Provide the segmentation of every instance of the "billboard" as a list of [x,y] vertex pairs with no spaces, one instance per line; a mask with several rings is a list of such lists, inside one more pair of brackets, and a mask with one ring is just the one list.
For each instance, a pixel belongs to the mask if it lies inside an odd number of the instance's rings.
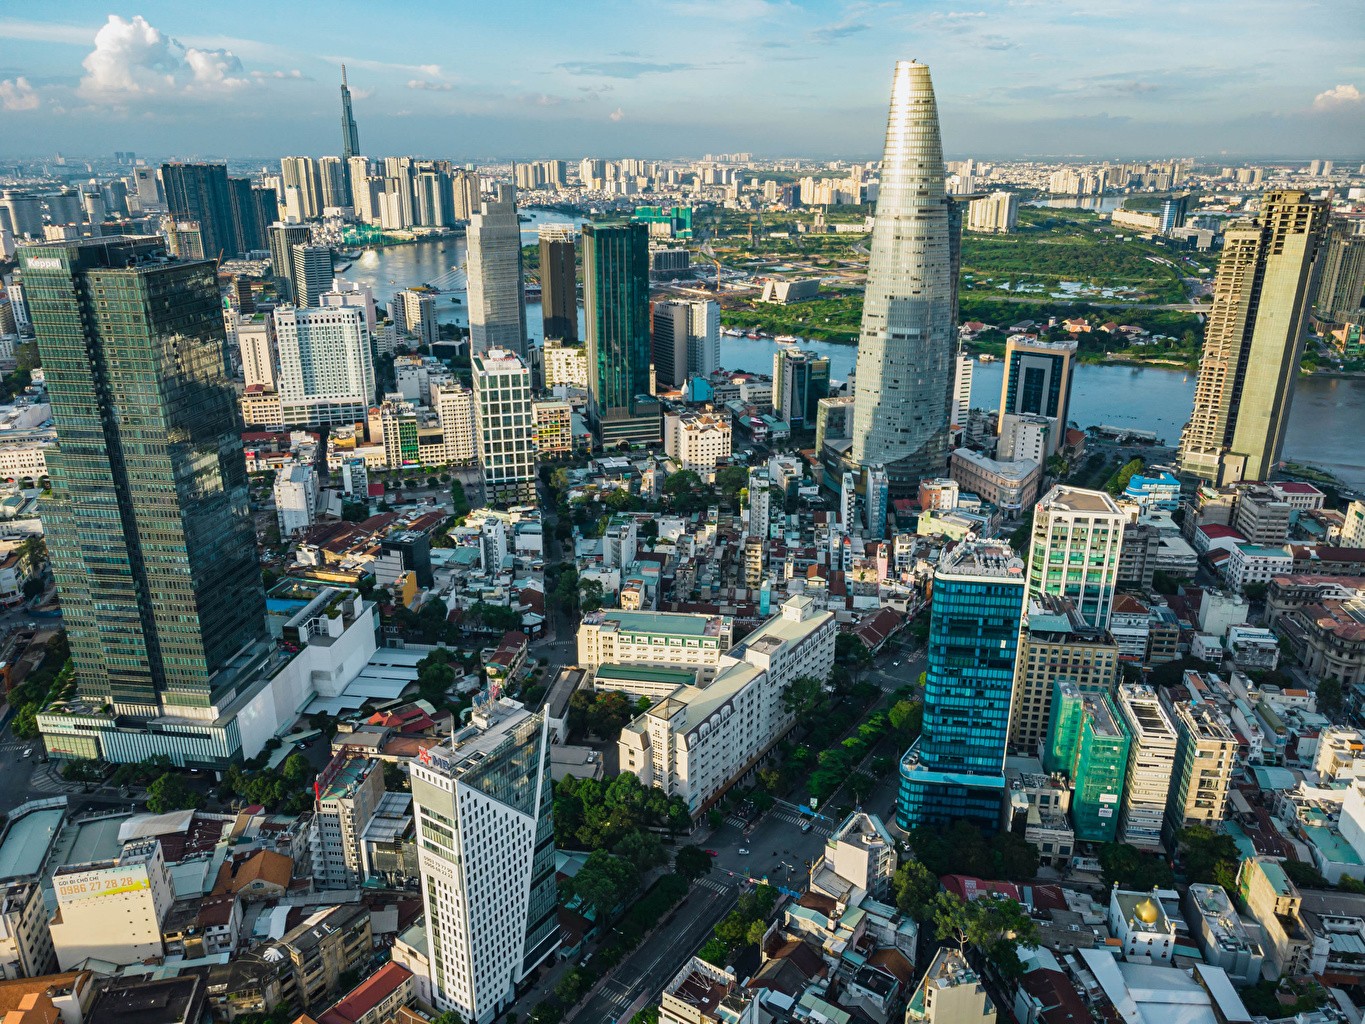
[[118,895],[151,889],[146,871],[115,866],[107,868],[57,875],[53,879],[54,889],[59,901]]

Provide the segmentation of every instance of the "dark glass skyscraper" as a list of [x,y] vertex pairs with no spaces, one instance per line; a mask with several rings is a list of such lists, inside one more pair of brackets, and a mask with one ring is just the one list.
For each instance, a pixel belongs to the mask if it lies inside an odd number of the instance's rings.
[[172,261],[159,238],[116,237],[20,247],[19,258],[61,448],[48,462],[53,495],[43,508],[49,551],[72,651],[80,696],[131,716],[207,708],[228,678],[228,661],[264,635],[264,604],[234,392],[225,372],[222,314],[213,261]]
[[551,228],[542,228],[539,239],[540,275],[542,290],[543,334],[544,338],[558,338],[569,344],[576,344],[579,340],[578,324],[576,258],[574,237],[571,228],[555,226]]
[[651,395],[650,366],[652,348],[649,319],[649,273],[648,226],[642,223],[586,224],[582,231],[584,258],[584,296],[591,419],[603,445],[610,446],[625,442],[633,445],[659,443],[661,423],[658,403]]
[[934,576],[926,670],[922,735],[902,759],[897,815],[899,827],[909,829],[919,825],[946,825],[963,818],[991,831],[1001,825],[1005,787],[1004,768],[1015,666],[1026,581],[1024,562],[1002,541],[963,541],[944,556]]
[[341,123],[343,147],[342,154],[343,162],[360,153],[358,138],[358,129],[353,115],[351,95],[348,87],[345,64],[341,68],[342,79],[340,88],[341,102]]
[[169,213],[175,219],[199,222],[205,258],[214,260],[239,256],[238,237],[234,229],[233,196],[226,173],[226,166],[219,164],[163,164],[161,174]]

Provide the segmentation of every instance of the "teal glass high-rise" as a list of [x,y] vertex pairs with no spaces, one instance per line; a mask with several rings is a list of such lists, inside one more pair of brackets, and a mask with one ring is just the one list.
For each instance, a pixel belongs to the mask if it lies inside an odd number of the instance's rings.
[[232,681],[229,663],[264,635],[265,609],[235,397],[225,370],[225,338],[214,262],[169,259],[160,238],[109,237],[20,247],[19,258],[61,450],[48,461],[53,496],[44,502],[43,518],[81,698],[121,715],[147,716],[208,708]]
[[591,419],[603,446],[657,444],[660,439],[661,423],[659,405],[652,395],[650,366],[653,348],[649,320],[649,269],[648,228],[644,223],[586,224],[582,231],[586,336]]
[[1025,588],[1024,562],[1002,541],[963,541],[945,555],[934,577],[926,665],[923,726],[920,737],[901,760],[897,820],[902,829],[967,820],[991,832],[1001,825],[1006,788],[1004,770],[1015,665]]

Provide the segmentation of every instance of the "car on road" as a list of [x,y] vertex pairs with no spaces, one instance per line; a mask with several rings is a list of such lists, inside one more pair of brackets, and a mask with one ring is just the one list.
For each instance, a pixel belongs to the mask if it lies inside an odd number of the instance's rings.
[[31,757],[33,753],[33,748],[30,747],[24,751],[23,758],[27,759]]
[[803,834],[810,832],[813,826],[812,822],[808,821],[803,823],[800,830]]
[[901,663],[899,660],[896,660],[891,663],[895,667],[899,667]]
[[713,849],[708,849],[704,851],[710,856],[714,858],[718,857],[719,853]]
[[737,851],[740,856],[746,856],[750,853],[749,849],[741,847]]

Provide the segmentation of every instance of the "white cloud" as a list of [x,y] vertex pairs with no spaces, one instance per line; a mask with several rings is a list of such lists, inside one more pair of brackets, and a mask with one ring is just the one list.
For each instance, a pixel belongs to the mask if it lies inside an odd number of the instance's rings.
[[1313,108],[1317,110],[1332,110],[1350,104],[1358,104],[1365,100],[1365,95],[1353,84],[1339,84],[1334,87],[1317,95],[1313,102]]
[[251,84],[238,57],[229,50],[188,47],[151,25],[140,14],[127,21],[117,15],[110,15],[108,21],[95,36],[94,48],[82,63],[86,73],[79,85],[79,93],[90,101],[118,103],[137,97],[151,97],[190,92],[207,93],[232,91]]
[[0,109],[7,111],[21,111],[37,109],[40,105],[40,98],[26,77],[20,76],[12,80],[0,80]]
[[609,119],[613,122],[619,122],[625,117],[622,107],[618,107],[609,114]]
[[407,82],[407,87],[412,90],[449,92],[453,90],[454,86],[448,82],[435,82],[426,80],[412,79]]
[[0,38],[4,38],[28,41],[49,42],[88,45],[96,30],[91,27],[64,25],[15,19],[0,19]]

